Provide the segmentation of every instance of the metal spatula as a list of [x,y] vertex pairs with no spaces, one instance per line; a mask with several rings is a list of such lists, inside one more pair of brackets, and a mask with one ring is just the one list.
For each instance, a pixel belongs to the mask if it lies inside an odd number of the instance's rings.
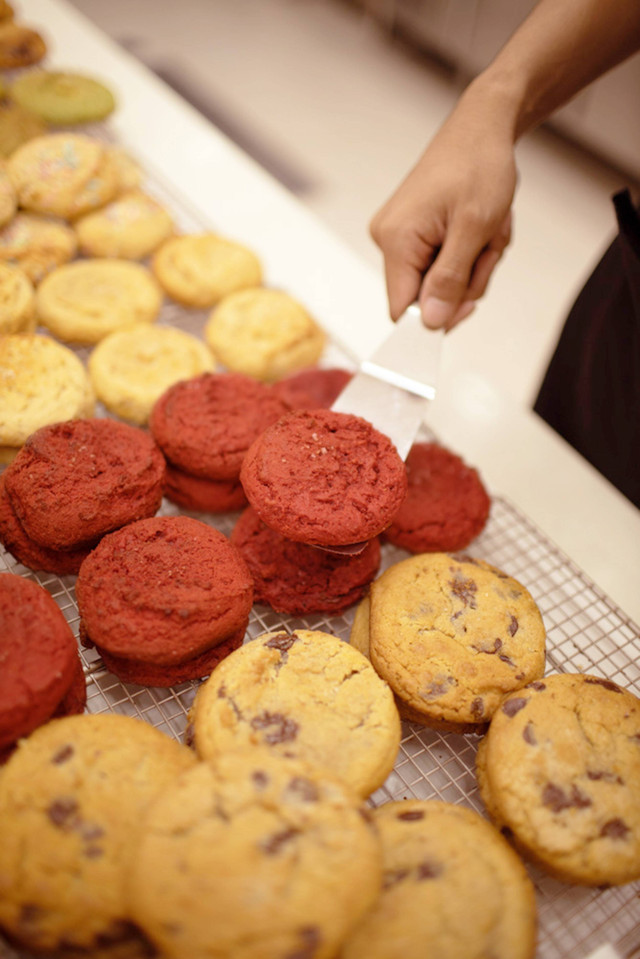
[[442,340],[445,332],[427,330],[422,323],[420,309],[417,303],[413,303],[398,320],[389,336],[361,366],[334,403],[332,409],[338,412],[355,414],[369,421],[381,432],[390,437],[402,459],[406,458],[423,420],[430,401],[435,397]]

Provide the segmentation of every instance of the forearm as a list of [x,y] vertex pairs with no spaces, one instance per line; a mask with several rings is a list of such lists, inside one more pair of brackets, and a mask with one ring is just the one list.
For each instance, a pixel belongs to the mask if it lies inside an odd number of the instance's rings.
[[487,68],[470,85],[464,98],[486,114],[499,112],[501,122],[515,141],[524,133],[541,122],[588,84],[640,48],[640,0],[541,0]]

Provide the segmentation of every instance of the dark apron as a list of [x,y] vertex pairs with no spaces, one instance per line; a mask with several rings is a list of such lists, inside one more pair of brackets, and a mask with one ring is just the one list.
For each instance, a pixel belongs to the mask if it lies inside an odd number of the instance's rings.
[[629,190],[624,190],[613,197],[618,222],[619,232],[588,280],[568,316],[534,405],[534,410],[636,505],[640,508],[640,218],[631,201]]

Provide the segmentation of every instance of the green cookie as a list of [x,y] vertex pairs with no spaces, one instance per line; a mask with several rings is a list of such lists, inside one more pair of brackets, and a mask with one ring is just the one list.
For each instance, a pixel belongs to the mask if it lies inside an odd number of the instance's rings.
[[84,75],[67,72],[53,71],[30,71],[19,77],[8,90],[11,99],[47,123],[55,125],[74,125],[103,119],[115,109],[115,99],[110,90],[100,82]]

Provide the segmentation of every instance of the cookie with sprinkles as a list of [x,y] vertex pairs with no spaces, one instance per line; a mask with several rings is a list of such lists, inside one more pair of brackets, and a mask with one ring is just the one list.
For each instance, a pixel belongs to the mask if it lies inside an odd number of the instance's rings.
[[172,217],[164,207],[150,195],[138,190],[117,198],[101,209],[78,219],[75,226],[81,252],[88,256],[125,258],[137,260],[148,256],[173,233],[174,227]]
[[35,138],[22,145],[8,158],[9,173],[17,193],[19,205],[28,211],[52,215],[71,220],[107,203],[115,196],[119,188],[117,168],[108,149],[99,141],[83,134],[66,132],[49,134]]
[[70,261],[77,253],[77,240],[73,229],[65,222],[56,218],[19,211],[0,231],[0,260],[20,267],[33,283],[37,284],[52,270]]

